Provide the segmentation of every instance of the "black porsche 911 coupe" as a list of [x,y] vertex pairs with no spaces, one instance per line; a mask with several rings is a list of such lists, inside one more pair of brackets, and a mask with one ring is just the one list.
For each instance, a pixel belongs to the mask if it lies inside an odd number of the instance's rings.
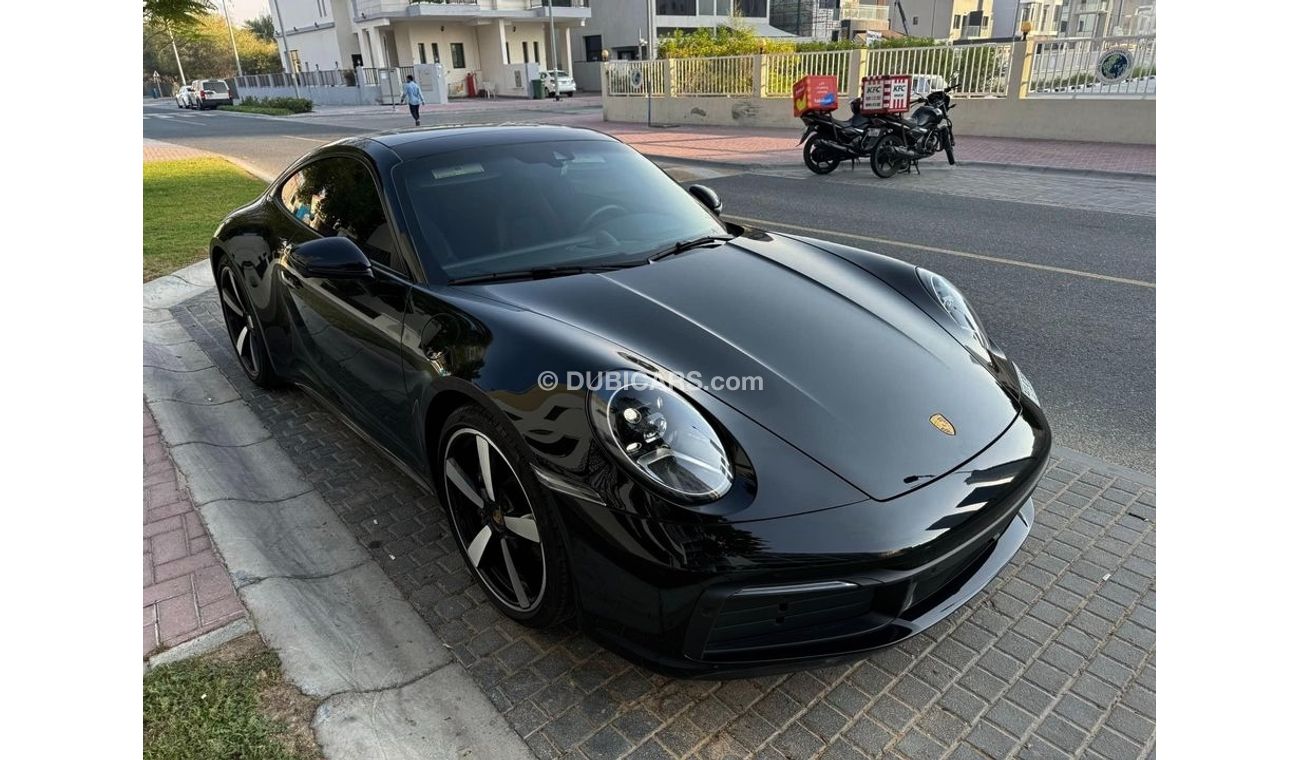
[[232,347],[253,383],[294,383],[310,393],[438,495],[465,560],[500,612],[526,625],[545,626],[574,613],[589,634],[629,658],[671,675],[720,677],[819,666],[905,639],[951,613],[985,586],[1021,545],[1033,521],[1031,493],[1047,462],[1052,435],[1031,385],[990,338],[960,292],[940,275],[864,250],[727,223],[716,194],[700,185],[684,190],[651,162],[620,142],[595,131],[549,126],[499,126],[406,131],[340,140],[299,159],[258,200],[229,214],[211,240],[211,259]]

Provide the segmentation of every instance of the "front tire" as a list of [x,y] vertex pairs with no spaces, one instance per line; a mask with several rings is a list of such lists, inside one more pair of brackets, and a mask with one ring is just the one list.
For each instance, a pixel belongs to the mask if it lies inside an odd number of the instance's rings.
[[819,138],[813,136],[804,144],[803,153],[803,159],[807,168],[815,174],[824,175],[833,172],[838,166],[841,160],[837,157],[832,157],[827,150],[821,147]]
[[955,159],[952,134],[945,128],[940,135],[942,145],[949,165],[955,165]]
[[246,376],[256,385],[263,388],[272,388],[281,383],[270,362],[259,319],[250,307],[251,303],[238,273],[227,258],[223,256],[218,266],[217,287],[223,318],[237,358]]
[[899,160],[894,155],[895,151],[903,149],[904,145],[902,138],[895,133],[889,133],[881,137],[872,152],[870,162],[873,173],[883,179],[888,179],[895,175],[900,167]]
[[526,450],[502,424],[478,406],[465,406],[451,414],[440,433],[436,471],[440,473],[440,498],[448,514],[451,529],[469,570],[497,609],[510,618],[529,627],[544,628],[563,620],[570,612],[572,583],[559,525],[559,518],[550,496],[536,481]]

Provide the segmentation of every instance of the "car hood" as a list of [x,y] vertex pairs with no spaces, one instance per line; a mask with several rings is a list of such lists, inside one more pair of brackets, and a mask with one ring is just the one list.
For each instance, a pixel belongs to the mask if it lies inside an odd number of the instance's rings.
[[[708,392],[826,466],[874,499],[887,499],[926,485],[979,453],[1009,427],[1019,410],[990,371],[932,318],[897,291],[852,263],[803,242],[757,233],[711,249],[698,250],[627,270],[483,286],[491,297],[546,315],[614,342],[676,373],[700,378]],[[711,384],[713,378],[762,377],[762,390]],[[935,414],[949,422],[954,433],[943,432],[944,425]]]

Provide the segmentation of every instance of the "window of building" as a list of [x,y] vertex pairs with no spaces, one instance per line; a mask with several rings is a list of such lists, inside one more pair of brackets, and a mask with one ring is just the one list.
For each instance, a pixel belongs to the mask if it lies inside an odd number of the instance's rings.
[[589,62],[597,62],[601,61],[602,45],[602,39],[601,35],[589,35],[584,37],[585,60]]
[[767,16],[767,0],[734,0],[735,13],[743,17],[756,17],[761,18]]
[[960,29],[961,17],[958,13],[958,15],[954,15],[952,29]]
[[422,43],[418,43],[418,52],[419,60],[422,65],[427,63],[425,43],[420,42]]
[[369,172],[363,164],[351,158],[328,158],[311,163],[287,180],[280,188],[280,199],[286,210],[296,219],[322,236],[343,236],[353,240],[374,263],[402,271],[406,270],[395,252],[392,230],[384,214],[377,189]]
[[441,62],[440,58],[439,47],[438,43],[432,43],[432,54],[434,63],[439,63]]
[[912,22],[913,27],[918,27],[919,25],[919,16],[914,16]]
[[300,56],[299,51],[295,49],[296,50],[289,50],[288,53],[289,63],[291,72],[298,72],[302,71]]
[[[671,15],[692,16],[696,15],[696,0],[656,0],[656,14],[661,15]],[[644,5],[642,8],[642,14],[644,17]]]
[[452,59],[452,65],[453,69],[465,69],[466,67],[464,44],[455,42],[450,44]]
[[533,57],[536,62],[541,63],[542,61],[541,57],[539,53],[539,46],[537,41],[533,41]]
[[523,61],[526,63],[530,62],[528,47],[528,43],[525,41],[521,41],[521,47],[523,51]]

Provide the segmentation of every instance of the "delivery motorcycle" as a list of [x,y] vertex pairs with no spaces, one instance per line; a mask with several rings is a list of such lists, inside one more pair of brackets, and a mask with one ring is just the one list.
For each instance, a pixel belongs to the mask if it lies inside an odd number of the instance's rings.
[[803,160],[808,169],[817,174],[830,174],[845,160],[855,161],[869,159],[883,130],[872,126],[875,118],[861,113],[861,98],[856,98],[851,103],[852,117],[847,121],[834,118],[829,110],[810,110],[800,116],[806,128],[798,143],[803,145]]
[[955,142],[949,112],[955,107],[948,93],[959,85],[954,84],[944,89],[931,91],[926,97],[913,100],[912,104],[921,103],[910,115],[888,114],[872,117],[872,128],[881,130],[879,137],[873,140],[870,164],[873,171],[880,178],[889,178],[903,170],[910,172],[914,166],[919,173],[918,161],[943,150],[950,165],[955,163],[954,148]]

